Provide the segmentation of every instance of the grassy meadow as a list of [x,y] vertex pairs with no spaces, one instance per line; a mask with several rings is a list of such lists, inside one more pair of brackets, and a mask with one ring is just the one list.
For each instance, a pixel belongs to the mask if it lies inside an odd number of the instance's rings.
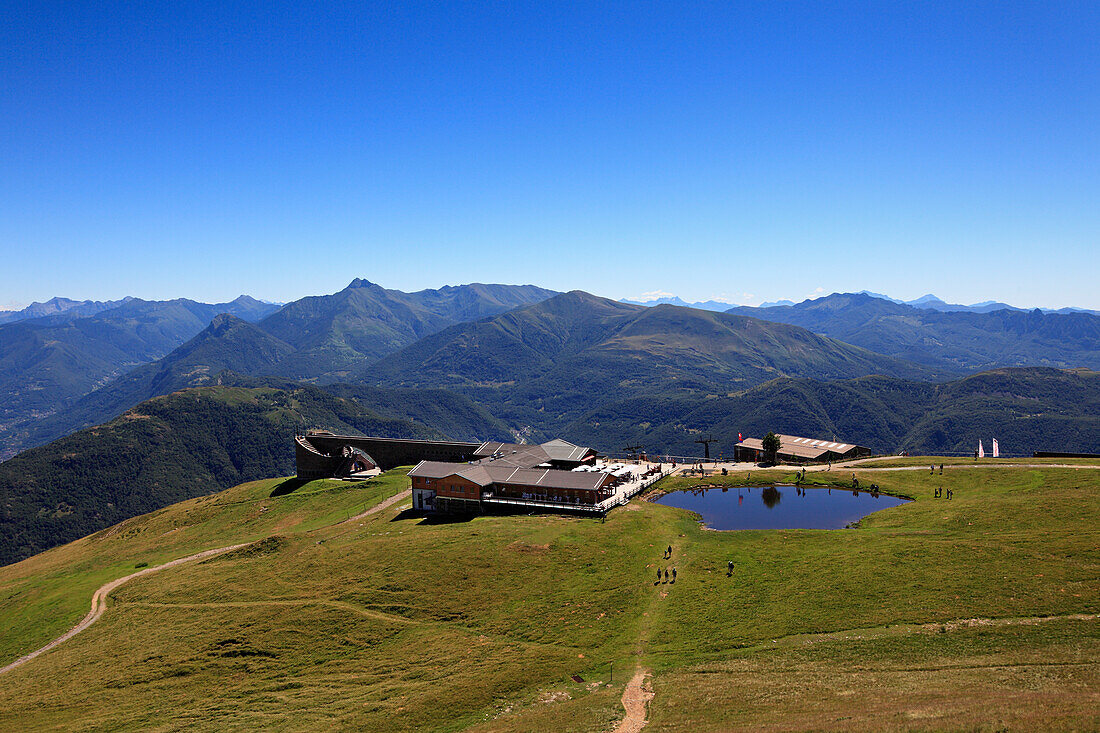
[[[653,671],[649,730],[810,729],[1092,729],[1100,727],[1100,549],[1100,470],[1006,466],[931,475],[917,470],[855,472],[861,482],[915,501],[865,517],[857,529],[713,532],[686,511],[638,500],[600,520],[551,516],[487,516],[465,521],[429,521],[402,510],[407,501],[351,523],[344,520],[408,486],[402,470],[365,483],[261,481],[177,504],[0,570],[0,666],[57,636],[85,615],[93,589],[112,578],[212,547],[254,541],[247,548],[136,579],[115,591],[100,622],[53,650],[0,678],[0,726],[6,729],[296,730],[319,727],[364,730],[609,731],[622,716],[622,688],[638,665]],[[666,490],[744,481],[740,475],[665,479]],[[790,483],[792,470],[752,471],[752,482]],[[853,471],[810,474],[812,483],[841,487]],[[653,584],[657,567],[676,566],[676,584]],[[931,498],[940,485],[954,490],[952,500]],[[672,561],[660,556],[672,544]]]

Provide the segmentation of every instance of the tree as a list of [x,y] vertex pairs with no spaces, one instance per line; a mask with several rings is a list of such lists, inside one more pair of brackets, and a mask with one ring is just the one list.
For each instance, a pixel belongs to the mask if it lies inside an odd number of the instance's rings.
[[776,462],[776,453],[780,450],[781,444],[779,436],[772,432],[768,432],[762,440],[762,447],[768,461],[774,463]]

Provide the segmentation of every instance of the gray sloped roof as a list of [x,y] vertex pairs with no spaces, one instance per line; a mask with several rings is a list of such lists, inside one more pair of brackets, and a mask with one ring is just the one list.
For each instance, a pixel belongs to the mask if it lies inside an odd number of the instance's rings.
[[511,484],[560,489],[597,490],[611,480],[610,475],[599,472],[576,472],[553,469],[525,468],[495,463],[487,465],[475,464],[461,464],[427,461],[423,461],[409,472],[409,476],[433,479],[439,479],[454,475],[461,477],[483,487],[493,484]]
[[575,445],[560,439],[555,439],[538,445],[492,442],[483,443],[473,454],[479,457],[481,463],[505,464],[526,468],[533,468],[549,461],[581,461],[592,452],[590,448]]

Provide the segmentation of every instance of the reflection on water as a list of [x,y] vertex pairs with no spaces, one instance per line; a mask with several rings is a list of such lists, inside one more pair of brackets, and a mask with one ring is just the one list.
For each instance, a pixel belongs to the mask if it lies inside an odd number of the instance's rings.
[[[669,493],[660,499],[659,503],[691,510],[701,515],[706,525],[715,529],[833,529],[842,528],[876,511],[901,505],[905,500],[875,492],[845,490],[832,494],[831,489],[773,486],[764,488],[758,493],[759,499],[753,497],[751,488],[737,488],[736,492],[711,489]],[[785,492],[790,496],[789,501],[783,502]]]
[[774,508],[782,499],[782,494],[774,487],[765,487],[762,492],[762,499],[764,504],[770,509]]

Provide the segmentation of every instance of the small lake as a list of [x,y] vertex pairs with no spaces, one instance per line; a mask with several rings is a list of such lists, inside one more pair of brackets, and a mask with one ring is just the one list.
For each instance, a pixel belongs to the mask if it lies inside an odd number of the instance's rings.
[[694,511],[701,515],[706,526],[719,530],[764,529],[840,529],[873,512],[902,505],[907,501],[889,495],[835,488],[813,488],[803,489],[793,486],[769,487],[729,487],[725,492],[720,488],[673,492],[660,497],[658,503]]

